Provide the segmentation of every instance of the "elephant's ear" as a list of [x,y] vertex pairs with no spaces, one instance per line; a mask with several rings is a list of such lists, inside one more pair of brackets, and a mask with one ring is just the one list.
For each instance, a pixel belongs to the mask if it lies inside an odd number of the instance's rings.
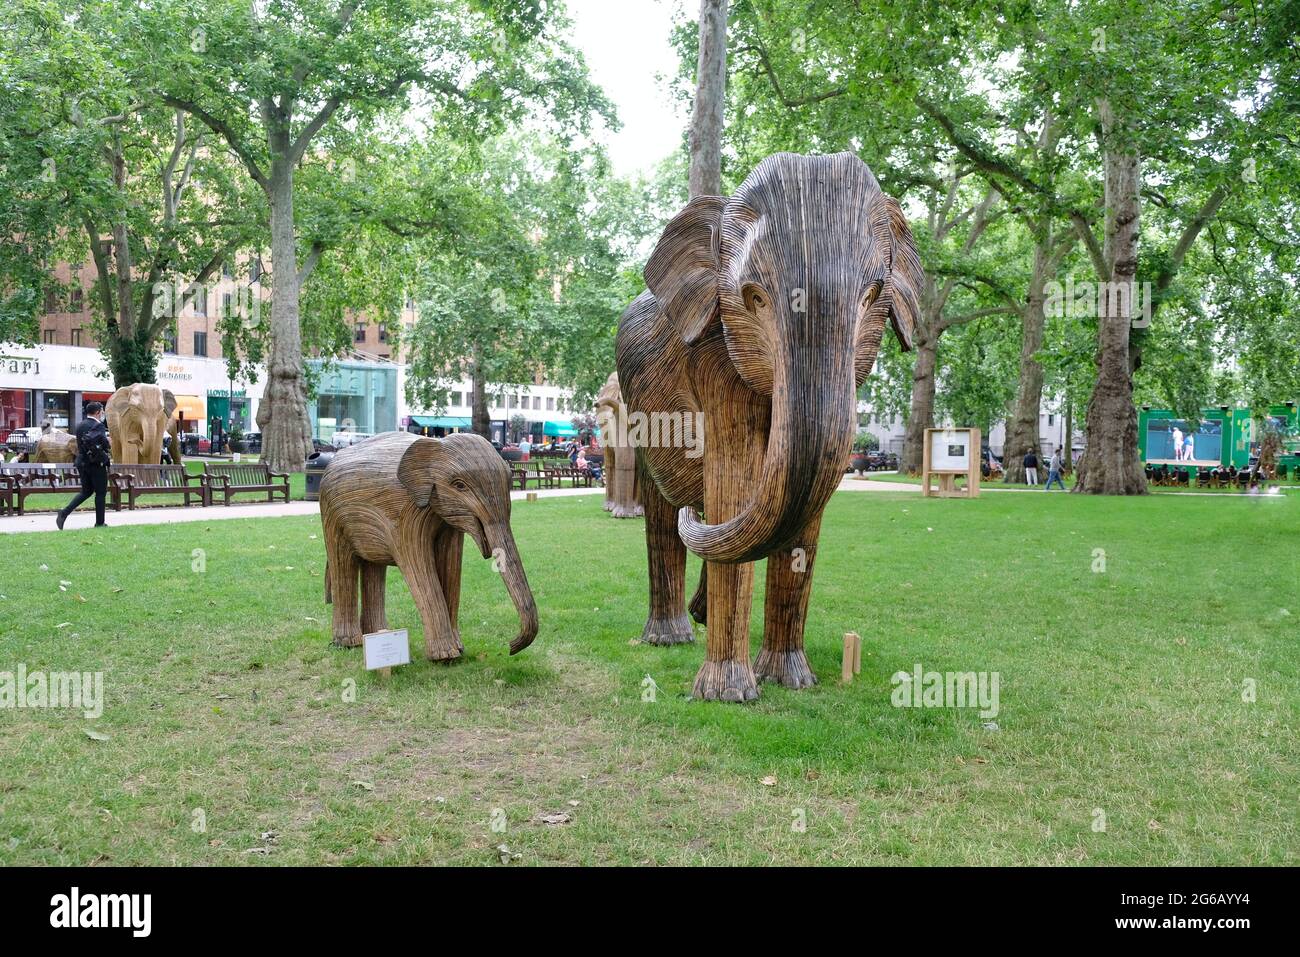
[[889,240],[891,244],[890,267],[885,292],[889,293],[889,318],[902,348],[907,352],[912,348],[914,329],[920,317],[920,298],[925,279],[924,273],[910,228],[899,203],[893,197],[885,196],[884,201],[888,215]]
[[883,277],[866,312],[860,317],[855,344],[855,379],[859,387],[874,367],[886,319],[890,323],[904,351],[910,351],[913,345],[914,331],[920,315],[920,293],[924,283],[924,274],[912,235],[900,205],[891,197],[882,194],[873,217],[873,236],[885,265]]
[[721,216],[726,199],[715,196],[701,196],[693,199],[668,223],[647,263],[643,274],[649,288],[662,308],[677,323],[684,342],[690,346],[701,337],[717,314],[718,296],[717,277]]
[[408,493],[418,507],[423,508],[435,500],[435,469],[443,454],[442,446],[438,440],[430,438],[417,438],[410,445],[400,459],[397,472],[399,482]]
[[166,418],[171,419],[177,406],[177,401],[175,396],[170,390],[164,389],[162,391],[163,402]]

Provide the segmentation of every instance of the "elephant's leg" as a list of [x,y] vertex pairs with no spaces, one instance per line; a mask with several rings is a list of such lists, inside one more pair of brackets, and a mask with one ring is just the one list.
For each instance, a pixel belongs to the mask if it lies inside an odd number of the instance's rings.
[[692,619],[701,624],[705,624],[707,620],[707,581],[708,563],[704,563],[701,568],[700,575],[695,593],[689,605],[689,609]]
[[463,647],[458,627],[458,610],[461,586],[463,544],[464,533],[448,526],[443,529],[434,540],[434,560],[436,574],[441,585],[450,623],[454,644],[458,647]]
[[357,611],[360,562],[345,540],[330,534],[327,529],[326,534],[330,593],[333,609],[332,641],[336,646],[347,647],[359,646],[362,642],[362,632]]
[[603,507],[605,511],[615,512],[617,507],[617,483],[613,480],[616,463],[616,449],[611,445],[605,448],[606,457],[605,462],[606,474],[610,475],[610,480],[605,483],[605,489]]
[[771,554],[767,560],[767,568],[763,643],[754,665],[754,671],[759,680],[776,681],[789,688],[798,689],[812,686],[817,680],[808,662],[804,647],[804,633],[821,518],[817,516],[807,525],[791,548]]
[[361,611],[360,628],[365,635],[388,629],[385,608],[385,590],[387,565],[374,562],[361,562]]
[[641,637],[642,642],[658,645],[674,645],[693,641],[692,625],[685,612],[685,583],[686,549],[677,533],[676,510],[663,496],[638,456],[637,468],[642,472],[642,486],[645,491],[646,536],[650,585],[650,599],[649,616]]
[[433,547],[426,537],[416,541],[416,536],[411,536],[412,540],[405,544],[398,556],[398,564],[421,618],[424,633],[426,658],[433,661],[453,661],[463,654],[463,647],[453,628],[442,588],[437,573]]

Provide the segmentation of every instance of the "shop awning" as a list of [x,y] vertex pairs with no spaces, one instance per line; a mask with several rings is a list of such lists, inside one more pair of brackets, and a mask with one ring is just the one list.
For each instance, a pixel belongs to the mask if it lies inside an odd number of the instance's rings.
[[207,418],[206,400],[202,397],[177,394],[175,398],[177,403],[173,417],[182,418],[187,421],[203,420]]
[[446,429],[455,428],[468,429],[471,425],[470,417],[430,416],[414,416],[410,417],[410,424],[418,428],[442,428]]
[[577,435],[577,430],[568,425],[557,422],[548,421],[544,423],[543,434],[547,436],[560,437],[573,437]]

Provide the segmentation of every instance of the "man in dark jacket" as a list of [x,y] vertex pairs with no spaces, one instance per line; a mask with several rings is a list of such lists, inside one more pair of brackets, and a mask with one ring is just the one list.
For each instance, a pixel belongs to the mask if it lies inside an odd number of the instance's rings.
[[86,417],[77,427],[75,433],[78,449],[75,462],[81,481],[81,491],[57,516],[56,523],[60,531],[71,512],[93,495],[95,499],[96,521],[95,527],[105,527],[105,503],[109,468],[111,461],[111,444],[104,420],[103,404],[93,401],[86,404]]

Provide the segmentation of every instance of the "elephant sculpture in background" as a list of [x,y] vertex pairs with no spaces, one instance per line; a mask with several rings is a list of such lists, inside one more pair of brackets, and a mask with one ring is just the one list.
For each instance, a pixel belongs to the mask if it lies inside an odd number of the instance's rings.
[[[607,441],[604,447],[605,510],[612,512],[615,518],[637,518],[644,514],[637,477],[634,448],[621,447]],[[622,398],[619,388],[617,372],[613,372],[609,377],[596,398],[596,418],[602,434],[607,437],[621,435],[617,424],[625,418]]]
[[177,402],[172,392],[153,384],[139,383],[117,389],[105,405],[106,420],[111,442],[111,460],[118,464],[162,464],[163,434],[168,430]]
[[43,435],[38,441],[31,460],[36,463],[74,463],[77,453],[78,447],[75,435],[65,431],[54,430]]
[[[437,440],[392,431],[337,452],[321,481],[320,506],[327,555],[326,602],[333,604],[333,641],[339,646],[359,646],[363,634],[387,629],[384,604],[386,567],[397,565],[412,595],[423,625],[426,657],[440,662],[454,660],[463,653],[458,624],[463,537],[469,533],[485,558],[492,558],[518,613],[521,628],[509,647],[512,655],[531,644],[538,630],[537,610],[510,526],[510,469],[490,443],[476,434],[455,434]],[[358,579],[360,583],[360,617],[357,611]]]
[[[694,697],[739,702],[757,698],[759,678],[801,689],[816,682],[804,651],[804,630],[822,513],[841,478],[856,428],[856,390],[872,369],[887,323],[908,350],[924,276],[909,228],[897,202],[883,193],[869,168],[852,153],[812,157],[780,152],[761,161],[732,197],[697,196],[667,225],[643,272],[648,288],[624,312],[615,341],[619,382],[629,411],[665,421],[703,421],[703,453],[694,455],[661,439],[637,444],[649,558],[650,610],[642,640],[665,645],[693,640],[684,605],[686,548],[706,561],[707,585],[692,603],[692,613],[707,624],[707,657],[695,680]],[[750,667],[749,628],[754,560],[767,557],[762,649]]]

